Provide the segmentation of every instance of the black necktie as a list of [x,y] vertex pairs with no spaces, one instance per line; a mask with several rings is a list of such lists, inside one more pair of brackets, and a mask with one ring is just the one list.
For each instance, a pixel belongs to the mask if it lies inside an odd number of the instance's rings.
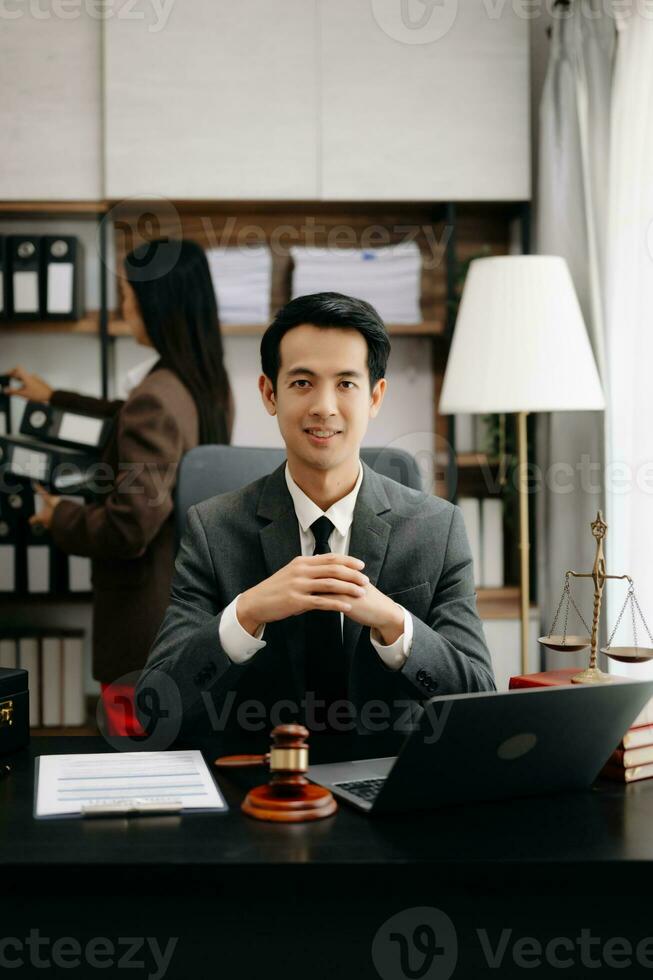
[[[347,691],[346,670],[341,625],[341,615],[338,611],[314,610],[306,613],[306,690],[314,692],[316,700],[326,702],[326,708],[321,707],[315,712],[320,721],[326,721],[326,712],[331,704],[335,701],[346,698]],[[328,541],[335,525],[325,516],[321,516],[310,526],[315,538],[314,555],[330,553]]]

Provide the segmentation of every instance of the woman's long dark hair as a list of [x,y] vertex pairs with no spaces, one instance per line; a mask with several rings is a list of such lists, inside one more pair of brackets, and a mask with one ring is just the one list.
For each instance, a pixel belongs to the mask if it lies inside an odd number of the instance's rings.
[[176,374],[192,395],[198,410],[200,443],[229,443],[230,386],[223,360],[223,348],[216,300],[207,260],[203,249],[196,242],[185,240],[158,239],[138,246],[125,257],[126,278],[134,289],[147,334],[161,359],[160,364]]

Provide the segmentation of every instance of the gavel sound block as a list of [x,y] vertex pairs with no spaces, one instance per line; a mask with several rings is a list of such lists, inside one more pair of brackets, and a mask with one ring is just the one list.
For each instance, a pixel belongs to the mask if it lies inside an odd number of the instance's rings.
[[279,822],[302,822],[323,819],[335,813],[338,807],[335,799],[328,789],[309,783],[305,775],[308,770],[308,747],[305,740],[310,732],[302,725],[289,724],[276,726],[271,733],[273,743],[268,755],[240,755],[219,757],[214,764],[220,768],[235,768],[269,763],[271,774],[270,783],[251,789],[240,807],[250,816],[260,820]]

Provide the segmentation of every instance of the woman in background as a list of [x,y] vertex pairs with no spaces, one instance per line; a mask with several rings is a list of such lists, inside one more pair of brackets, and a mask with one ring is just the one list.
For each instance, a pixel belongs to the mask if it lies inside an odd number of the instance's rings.
[[43,508],[30,520],[48,528],[56,545],[66,553],[92,558],[93,608],[93,677],[101,683],[106,724],[109,734],[142,734],[132,709],[136,674],[142,669],[166,609],[172,580],[175,543],[172,496],[181,457],[199,443],[229,443],[233,424],[233,400],[225,367],[215,295],[204,250],[194,242],[162,240],[138,247],[125,258],[125,279],[121,281],[122,314],[138,344],[153,348],[159,358],[131,371],[132,388],[126,401],[107,401],[51,388],[44,380],[17,367],[9,374],[23,384],[8,393],[68,410],[115,417],[101,460],[111,474],[108,494],[85,506],[48,494],[39,487]]

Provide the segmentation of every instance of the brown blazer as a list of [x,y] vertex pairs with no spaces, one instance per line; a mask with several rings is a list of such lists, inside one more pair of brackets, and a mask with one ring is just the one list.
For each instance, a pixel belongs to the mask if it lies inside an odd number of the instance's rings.
[[93,677],[106,684],[143,667],[168,603],[173,567],[175,542],[172,495],[181,456],[198,444],[198,413],[190,392],[172,371],[156,366],[132,392],[125,402],[95,399],[64,391],[53,392],[51,402],[58,407],[116,417],[102,459],[110,476],[99,475],[110,486],[107,495],[92,504],[82,505],[62,500],[54,510],[51,531],[55,542],[64,552],[92,558],[93,608]]

